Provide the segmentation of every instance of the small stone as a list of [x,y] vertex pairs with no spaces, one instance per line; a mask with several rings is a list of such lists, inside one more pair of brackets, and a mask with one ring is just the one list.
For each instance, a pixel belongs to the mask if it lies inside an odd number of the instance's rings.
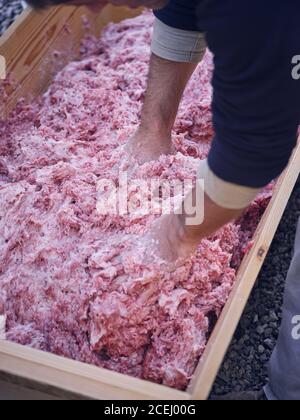
[[229,378],[228,379],[227,375],[221,372],[218,376],[225,384],[227,383]]
[[260,357],[260,362],[264,365],[269,362],[270,356],[266,354],[262,354]]
[[225,371],[230,370],[230,363],[227,361],[226,361],[223,366],[224,370],[227,370]]
[[259,305],[258,309],[258,313],[261,318],[265,313],[266,309],[264,305]]
[[256,329],[257,334],[261,335],[265,333],[263,332],[265,331],[263,327],[262,326],[258,326]]
[[267,316],[266,314],[263,318],[263,322],[266,324],[268,324],[270,321],[268,314]]
[[267,339],[263,341],[265,342],[264,343],[266,347],[272,350],[273,349],[275,344],[273,340],[271,339]]
[[276,311],[271,311],[269,314],[269,319],[271,322],[275,322],[278,321],[278,317],[275,312]]
[[235,388],[235,392],[239,393],[240,392],[242,391],[242,387],[240,385],[236,385]]
[[273,335],[273,329],[269,328],[267,328],[264,332],[264,336],[267,340],[267,338],[271,338]]
[[265,350],[264,346],[260,345],[259,344],[258,351],[261,355],[262,354],[266,351]]

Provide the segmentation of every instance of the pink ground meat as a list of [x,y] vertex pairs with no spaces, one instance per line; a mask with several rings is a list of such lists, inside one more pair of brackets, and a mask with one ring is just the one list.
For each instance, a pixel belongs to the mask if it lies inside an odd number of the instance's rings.
[[[153,18],[149,13],[140,17],[107,26],[100,40],[89,37],[83,43],[81,61],[71,63],[57,75],[46,94],[30,105],[21,102],[8,121],[1,121],[0,126],[0,316],[2,324],[6,319],[6,338],[15,342],[180,389],[186,387],[205,348],[210,332],[232,289],[242,257],[249,248],[253,234],[271,196],[271,187],[263,192],[239,221],[228,225],[212,237],[202,241],[195,255],[174,273],[166,274],[157,260],[146,266],[142,263],[143,247],[137,245],[136,237],[149,230],[157,215],[100,216],[96,209],[97,195],[97,181],[101,178],[117,179],[119,167],[125,159],[123,147],[138,126],[146,86]],[[211,77],[213,69],[212,56],[208,51],[188,87],[181,105],[173,135],[177,154],[134,169],[136,178],[158,177],[162,179],[195,179],[199,160],[207,156],[213,134],[211,118]]]

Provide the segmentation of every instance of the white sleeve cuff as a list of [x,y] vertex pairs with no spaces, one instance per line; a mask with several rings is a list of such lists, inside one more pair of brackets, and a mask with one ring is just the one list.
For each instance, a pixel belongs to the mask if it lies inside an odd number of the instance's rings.
[[207,159],[201,162],[198,173],[198,178],[204,180],[204,184],[205,192],[211,200],[221,207],[228,209],[240,210],[246,208],[254,200],[257,195],[261,190],[260,188],[251,188],[234,184],[221,179],[213,173],[208,164]]
[[207,46],[204,34],[200,32],[183,30],[171,27],[165,24],[156,18],[154,24],[154,29],[152,43],[152,52],[159,57],[170,61],[179,62],[186,62],[197,63],[201,61],[205,53]]

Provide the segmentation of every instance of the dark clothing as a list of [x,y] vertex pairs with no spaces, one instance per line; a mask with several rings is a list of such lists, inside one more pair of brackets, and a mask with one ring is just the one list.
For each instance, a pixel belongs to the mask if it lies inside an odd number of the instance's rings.
[[197,30],[205,32],[208,45],[215,58],[215,70],[213,80],[214,93],[213,98],[213,122],[216,133],[208,160],[209,165],[213,172],[223,180],[250,187],[263,187],[283,171],[287,164],[297,140],[297,132],[300,121],[300,81],[291,75],[295,66],[292,61],[295,56],[300,55],[300,0],[171,0],[164,9],[155,13],[157,17],[167,25],[186,30]]

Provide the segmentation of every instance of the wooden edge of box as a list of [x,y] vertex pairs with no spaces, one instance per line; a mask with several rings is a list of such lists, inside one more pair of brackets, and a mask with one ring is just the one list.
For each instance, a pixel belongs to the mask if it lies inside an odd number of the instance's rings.
[[82,395],[97,399],[116,399],[159,400],[189,400],[189,394],[179,391],[153,383],[94,366],[75,361],[55,355],[3,340],[0,340],[0,370],[15,375]]
[[[132,10],[125,7],[106,6],[100,14],[94,14],[84,7],[66,7],[61,6],[38,12],[29,8],[22,13],[8,30],[0,39],[0,54],[5,60],[7,77],[4,89],[7,97],[0,105],[0,118],[7,118],[9,114],[20,98],[24,98],[29,102],[44,92],[55,75],[71,61],[76,60],[79,56],[80,44],[85,33],[99,36],[103,28],[110,22],[118,22],[124,18],[131,18],[141,13],[141,9]],[[83,21],[83,16],[89,20],[89,26]]]

